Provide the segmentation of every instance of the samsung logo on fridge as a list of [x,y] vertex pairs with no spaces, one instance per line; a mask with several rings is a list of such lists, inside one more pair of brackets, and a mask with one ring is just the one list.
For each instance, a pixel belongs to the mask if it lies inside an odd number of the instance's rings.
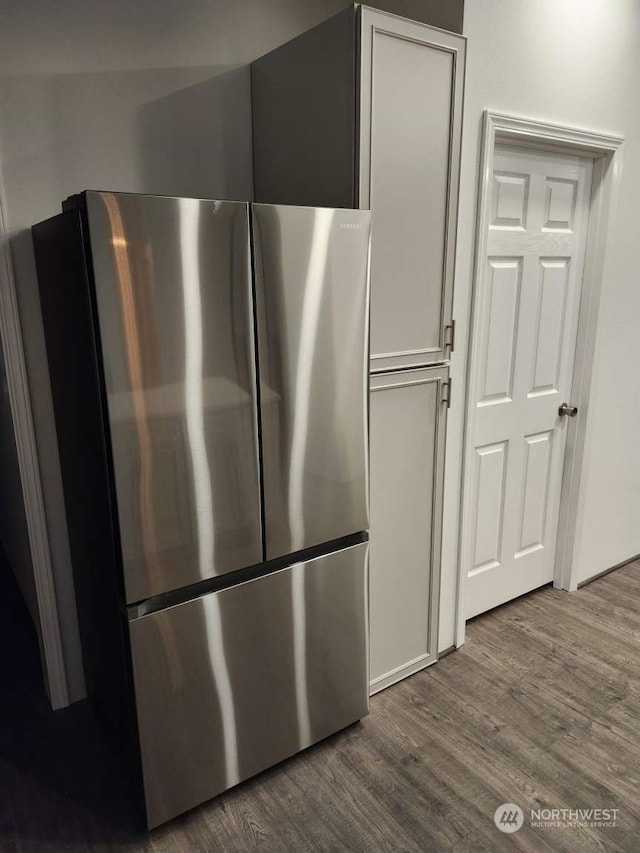
[[340,229],[349,230],[362,230],[363,226],[362,223],[340,223]]

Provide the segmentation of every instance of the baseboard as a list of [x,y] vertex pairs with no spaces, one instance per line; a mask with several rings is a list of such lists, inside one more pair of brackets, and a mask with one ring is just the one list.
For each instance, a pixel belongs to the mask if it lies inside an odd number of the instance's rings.
[[606,569],[587,579],[578,583],[577,588],[580,589],[597,580],[637,560],[640,560],[640,553]]
[[451,645],[438,653],[438,660],[440,660],[457,650],[457,648],[455,645]]
[[375,679],[374,681],[370,682],[370,694],[371,696],[428,667],[437,662],[437,656],[432,654],[426,653],[388,673]]

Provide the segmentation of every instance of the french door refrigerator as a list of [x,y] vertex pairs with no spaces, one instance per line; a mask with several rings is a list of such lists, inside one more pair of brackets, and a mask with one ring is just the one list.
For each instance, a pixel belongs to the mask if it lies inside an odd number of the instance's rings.
[[87,191],[64,202],[62,213],[32,228],[34,242],[88,691],[124,745],[148,828],[157,825],[368,714],[367,614],[368,464],[367,413],[369,213],[361,211],[308,208]]

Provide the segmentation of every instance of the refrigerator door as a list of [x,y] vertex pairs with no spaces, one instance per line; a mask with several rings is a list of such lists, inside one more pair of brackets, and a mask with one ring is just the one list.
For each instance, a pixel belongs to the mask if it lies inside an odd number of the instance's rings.
[[153,827],[223,791],[368,714],[367,543],[363,543],[130,621],[130,634],[148,826]]
[[118,518],[127,602],[132,602],[262,561],[262,541],[257,432],[257,403],[247,204],[111,193],[89,192],[86,197],[100,344],[102,354]]
[[367,436],[369,212],[338,209],[290,207],[254,204],[252,208],[254,264],[255,268],[265,508],[266,556],[272,558],[307,548],[368,528],[368,463]]

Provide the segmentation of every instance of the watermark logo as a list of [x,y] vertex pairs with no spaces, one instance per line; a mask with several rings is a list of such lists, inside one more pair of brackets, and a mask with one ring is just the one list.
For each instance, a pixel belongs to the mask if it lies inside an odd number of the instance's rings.
[[616,827],[618,823],[619,808],[611,808],[593,807],[591,808],[548,808],[532,809],[530,817],[531,826],[538,828],[586,828],[586,827],[603,829]]
[[[582,808],[555,808],[543,807],[529,810],[527,816],[527,825],[534,829],[555,828],[567,829],[586,828],[605,829],[618,827],[619,809],[615,808],[596,807]],[[504,833],[515,833],[523,827],[525,820],[524,810],[516,804],[507,802],[499,806],[494,813],[494,823],[499,830]]]
[[514,833],[523,827],[524,820],[524,813],[521,807],[513,803],[504,803],[495,810],[494,817],[494,823],[499,830],[504,833]]

